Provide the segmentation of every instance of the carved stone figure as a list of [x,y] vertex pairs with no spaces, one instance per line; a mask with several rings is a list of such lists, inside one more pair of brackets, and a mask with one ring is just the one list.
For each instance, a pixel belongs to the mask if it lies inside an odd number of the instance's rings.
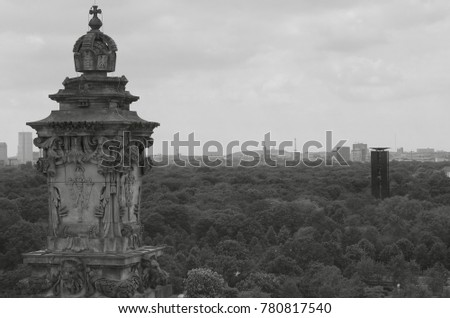
[[17,286],[23,295],[31,295],[42,294],[47,292],[53,288],[58,281],[58,275],[52,275],[49,270],[45,275],[41,276],[34,277],[30,277],[20,280]]
[[167,272],[161,269],[155,257],[147,257],[147,256],[142,259],[141,263],[142,269],[142,280],[144,288],[148,288],[149,287],[153,289],[157,286],[162,286],[167,285],[169,276]]
[[85,211],[88,207],[89,199],[91,194],[93,183],[90,177],[86,178],[84,174],[85,168],[81,165],[77,165],[75,170],[75,174],[74,178],[69,178],[69,182],[71,194],[73,202],[73,206],[77,209],[78,213],[78,222],[83,222],[83,216]]
[[59,296],[62,292],[63,295],[75,295],[81,293],[86,286],[85,272],[84,265],[80,260],[74,258],[64,260],[61,264],[60,275],[59,279],[54,288],[55,295]]
[[104,185],[101,190],[100,196],[99,199],[99,205],[96,207],[95,216],[101,219],[104,217],[105,213],[106,206],[108,205],[109,200],[110,199],[106,197],[106,193],[105,193],[107,188],[106,185]]
[[51,209],[51,223],[53,230],[53,235],[57,236],[57,232],[58,228],[61,224],[61,219],[66,216],[67,216],[69,211],[67,207],[66,206],[62,204],[62,200],[60,191],[57,187],[53,187],[53,201],[54,209]]
[[112,298],[129,298],[134,296],[137,291],[143,292],[141,278],[137,273],[131,273],[127,279],[123,280],[114,280],[105,278],[97,271],[90,271],[88,275],[90,283],[93,286],[93,290],[99,293],[104,296]]

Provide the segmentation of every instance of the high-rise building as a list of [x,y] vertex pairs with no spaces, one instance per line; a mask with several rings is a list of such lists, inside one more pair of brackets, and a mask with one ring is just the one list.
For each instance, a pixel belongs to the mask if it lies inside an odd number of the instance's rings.
[[359,143],[355,143],[357,144],[353,144],[352,155],[352,160],[356,162],[367,162],[369,158],[368,159],[369,153],[367,144]]
[[372,194],[375,198],[382,199],[386,198],[390,196],[389,171],[389,151],[385,150],[389,148],[372,148],[371,155],[371,178]]
[[0,166],[6,165],[8,164],[7,149],[7,144],[3,142],[0,142]]
[[342,157],[347,163],[351,160],[351,152],[350,147],[344,146],[346,147],[338,147],[336,150]]
[[18,149],[17,157],[19,164],[25,164],[28,162],[32,162],[33,160],[33,150],[32,137],[32,133],[30,132],[19,132]]
[[326,155],[326,161],[327,165],[332,165],[333,163],[333,158],[341,165],[347,165],[350,161],[350,147],[335,147],[331,152],[327,152]]

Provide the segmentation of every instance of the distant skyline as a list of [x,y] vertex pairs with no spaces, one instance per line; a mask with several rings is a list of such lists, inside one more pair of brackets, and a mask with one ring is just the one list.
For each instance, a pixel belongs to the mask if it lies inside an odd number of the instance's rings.
[[[20,141],[23,140],[23,135],[31,134],[32,138],[31,143],[34,153],[40,150],[32,144],[32,141],[37,135],[31,132],[18,132],[19,140],[18,146],[15,151],[9,150],[7,152],[7,158],[21,157],[20,151],[24,146],[24,142],[20,146]],[[413,152],[435,151],[436,152],[450,152],[442,149],[437,149],[430,147],[424,147],[413,149],[406,149],[400,145],[397,145],[397,148],[390,147],[386,147],[389,152],[395,152],[399,150],[406,153]],[[332,146],[333,147],[353,149],[355,145],[362,144],[367,146],[367,148],[374,148],[377,147],[360,141],[352,142],[346,141],[342,147],[337,144],[341,140],[334,139]],[[285,147],[287,145],[282,146],[286,153],[293,153],[296,147],[298,152],[302,153],[303,144],[295,144],[297,140],[286,140],[292,142],[292,146]],[[321,149],[314,146],[308,148],[309,152],[322,153],[326,153],[326,141],[325,138],[322,140],[316,140],[323,144]],[[205,142],[210,144],[211,140],[204,140],[197,146],[195,146],[195,155],[200,155],[204,154],[202,151]],[[262,141],[254,140],[259,143],[258,147],[253,146],[249,146],[247,150],[263,152],[264,142]],[[158,140],[157,142],[162,144],[164,141],[168,146],[170,156],[175,153],[173,150],[174,148],[171,144],[172,140],[167,141],[165,140]],[[246,140],[239,140],[239,145],[234,146],[234,147],[230,153],[235,153],[240,152],[239,150],[244,142],[249,142]],[[188,147],[185,145],[180,147],[179,153],[183,155],[189,155]],[[274,151],[280,150],[280,144],[287,141],[277,140],[276,145],[269,147]],[[155,155],[162,155],[161,150],[165,148],[161,145],[158,145],[153,153]],[[227,143],[222,144],[225,155],[226,153]],[[207,149],[211,152],[217,151],[217,148],[213,147]],[[181,143],[187,142],[188,136],[184,139],[180,138]],[[0,144],[4,144],[9,147],[8,143],[0,141]],[[27,140],[27,144],[30,145],[30,144]],[[230,142],[231,145],[234,142]]]
[[[299,145],[309,140],[325,140],[325,131],[332,130],[336,139],[348,139],[347,147],[359,141],[372,146],[402,147],[407,151],[425,148],[450,151],[448,116],[450,112],[450,2],[442,0],[380,0],[375,2],[367,0],[282,0],[191,0],[137,0],[130,2],[110,0],[96,2],[103,11],[104,32],[113,38],[118,45],[117,68],[113,76],[125,75],[129,81],[127,88],[132,94],[140,96],[140,100],[130,106],[144,119],[162,123],[154,132],[156,154],[163,140],[170,140],[178,130],[183,139],[193,131],[201,141],[216,140],[224,144],[232,140],[262,140],[266,132],[271,131],[274,140],[297,140]],[[0,40],[2,44],[0,55],[0,96],[2,103],[0,122],[0,141],[8,143],[9,156],[14,156],[19,131],[34,131],[24,123],[44,118],[59,106],[47,97],[61,89],[64,78],[78,76],[74,69],[72,47],[76,40],[87,31],[88,11],[93,1],[64,1],[48,0],[43,2],[0,0]]]

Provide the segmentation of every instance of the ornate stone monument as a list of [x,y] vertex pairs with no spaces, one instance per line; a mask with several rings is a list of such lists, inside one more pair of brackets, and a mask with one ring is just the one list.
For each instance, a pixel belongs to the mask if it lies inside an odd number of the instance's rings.
[[145,149],[152,145],[152,132],[159,124],[141,119],[135,112],[130,110],[130,104],[139,99],[124,89],[128,81],[125,77],[110,77],[106,74],[115,70],[117,46],[112,38],[100,31],[102,23],[98,16],[102,11],[94,5],[89,12],[93,16],[89,23],[91,30],[77,40],[73,48],[75,69],[83,75],[73,78],[66,78],[63,83],[65,88],[48,97],[59,103],[59,110],[52,111],[46,119],[26,123],[36,130],[38,136],[33,143],[42,150],[43,157],[38,160],[37,169],[47,175],[49,195],[49,225],[47,249],[25,254],[24,262],[32,267],[32,276],[19,283],[23,290],[35,295],[69,297],[119,297],[148,296],[155,287],[167,284],[167,274],[159,268],[156,258],[162,253],[162,247],[142,246],[142,228],[140,217],[141,178],[148,166],[145,157]]

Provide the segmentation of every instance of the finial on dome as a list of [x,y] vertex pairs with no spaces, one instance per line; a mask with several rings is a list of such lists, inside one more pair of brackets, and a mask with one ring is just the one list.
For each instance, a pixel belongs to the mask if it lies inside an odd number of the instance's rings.
[[91,27],[91,30],[99,30],[102,25],[102,21],[98,18],[97,14],[102,14],[102,10],[97,8],[99,7],[97,5],[93,5],[89,11],[89,15],[93,15],[92,19],[90,20],[88,25]]

